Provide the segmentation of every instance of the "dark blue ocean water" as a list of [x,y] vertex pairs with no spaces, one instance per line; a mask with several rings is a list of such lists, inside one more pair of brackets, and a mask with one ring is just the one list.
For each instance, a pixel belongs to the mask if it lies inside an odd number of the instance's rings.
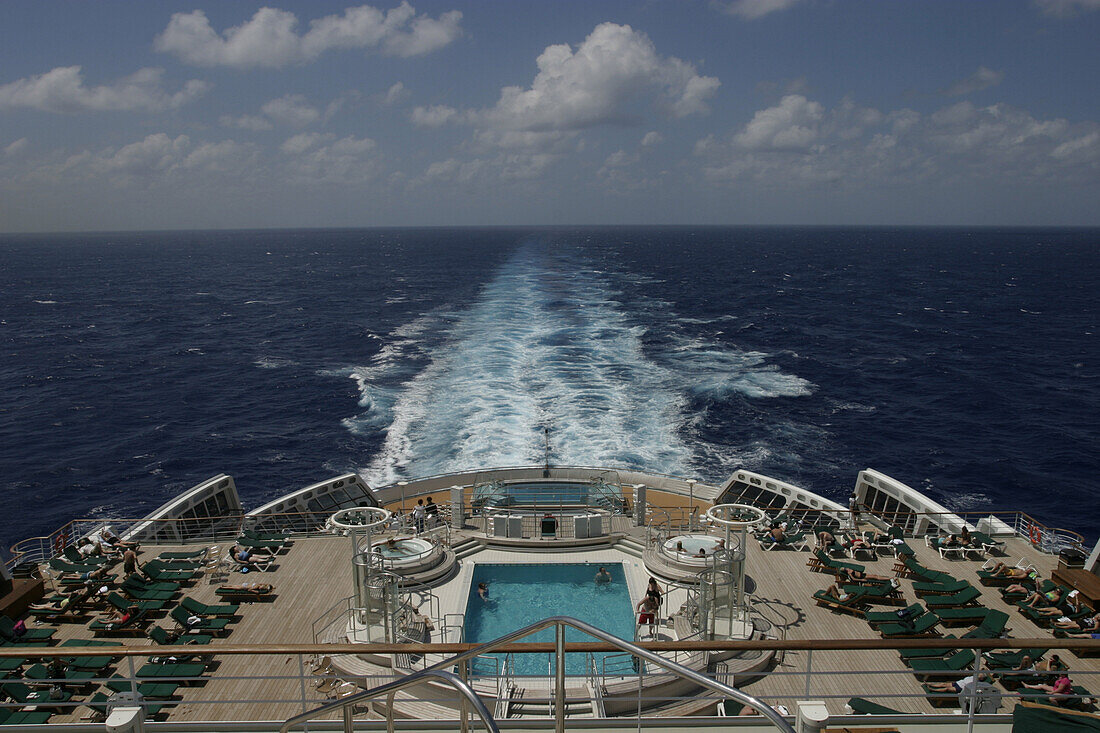
[[1096,494],[1100,465],[1099,230],[903,229],[595,228],[591,229],[466,229],[154,233],[1,237],[0,289],[0,542],[48,532],[75,515],[139,516],[212,474],[232,473],[249,507],[344,470],[358,470],[375,484],[456,469],[542,462],[543,426],[549,426],[554,462],[627,466],[719,481],[740,465],[836,498],[846,497],[860,468],[874,467],[960,510],[1017,508],[1094,538],[1100,531]]

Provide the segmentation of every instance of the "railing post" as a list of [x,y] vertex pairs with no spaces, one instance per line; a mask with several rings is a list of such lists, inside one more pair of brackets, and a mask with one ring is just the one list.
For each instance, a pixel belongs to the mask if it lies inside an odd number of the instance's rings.
[[970,703],[968,707],[968,714],[967,733],[973,733],[975,709],[978,698],[980,679],[981,661],[982,659],[980,650],[972,650],[975,657],[973,680],[970,693]]
[[557,666],[555,672],[555,727],[556,733],[565,733],[565,638],[566,626],[559,621],[555,626],[556,645],[555,652]]
[[[467,715],[468,711],[466,698],[459,694],[459,711],[460,733],[468,733],[468,724]],[[463,682],[468,684],[469,668],[469,660],[463,660],[459,665],[459,677]]]
[[303,656],[300,652],[298,655],[298,662],[300,685],[300,693],[303,713],[308,710],[307,703],[305,680],[305,674]]
[[353,705],[345,705],[342,710],[343,724],[343,729],[344,733],[354,733],[353,714]]
[[128,657],[129,679],[131,691],[136,697],[138,691],[137,688],[137,683],[134,659],[133,655]]
[[809,698],[811,686],[812,666],[812,660],[813,650],[811,649],[807,651],[806,677],[805,682],[804,694],[807,699]]
[[396,691],[392,691],[387,696],[387,711],[386,715],[387,729],[387,733],[394,733],[394,708]]

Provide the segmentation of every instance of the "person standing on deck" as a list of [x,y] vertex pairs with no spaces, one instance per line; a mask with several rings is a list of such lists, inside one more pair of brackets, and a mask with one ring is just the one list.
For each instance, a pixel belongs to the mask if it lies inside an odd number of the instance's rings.
[[412,512],[412,517],[414,521],[416,533],[418,534],[424,531],[426,512],[424,505],[424,499],[419,499]]

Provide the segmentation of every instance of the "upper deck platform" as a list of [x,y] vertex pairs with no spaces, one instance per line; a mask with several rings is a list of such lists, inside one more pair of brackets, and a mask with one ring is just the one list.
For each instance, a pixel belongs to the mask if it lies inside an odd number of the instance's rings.
[[[355,591],[348,538],[328,535],[298,537],[276,557],[274,565],[265,573],[229,571],[228,583],[263,582],[275,585],[273,600],[242,604],[224,636],[203,647],[188,647],[188,651],[215,655],[199,684],[178,687],[163,714],[173,721],[282,720],[328,700],[330,683],[310,675],[324,650],[311,659],[293,653],[216,655],[220,646],[314,644],[317,629],[329,627]],[[918,681],[893,649],[830,651],[788,651],[778,654],[766,673],[747,682],[743,689],[771,703],[793,708],[794,700],[823,699],[832,714],[843,714],[847,698],[860,696],[908,713],[934,713]],[[810,553],[790,550],[763,551],[751,538],[746,546],[746,568],[755,586],[750,598],[754,613],[768,620],[784,640],[880,639],[865,620],[816,606],[812,595],[831,584],[833,577],[807,568]],[[480,560],[531,562],[522,542],[496,546],[477,522],[449,533],[449,544],[466,548],[455,561],[458,568],[432,587],[442,612],[459,609],[465,597],[459,583],[462,565]],[[984,607],[1008,612],[1011,637],[1048,639],[1057,645],[1049,630],[1039,627],[1001,599],[998,589],[982,587],[977,573],[981,560],[945,559],[918,539],[909,542],[921,564],[969,582],[982,591],[980,600]],[[636,565],[647,534],[621,516],[604,540],[579,547],[576,542],[534,539],[526,543],[540,550],[603,563],[618,557]],[[1047,578],[1057,567],[1057,557],[1038,553],[1026,540],[1007,538],[1004,559],[1011,565],[1023,556]],[[1100,690],[1100,661],[1062,651],[1077,684]],[[227,568],[211,566],[182,594],[204,603],[220,603],[210,574]],[[88,621],[33,625],[29,628],[55,629],[59,642],[93,639]],[[369,677],[342,680],[368,688],[394,677],[383,665],[367,662],[359,668]],[[659,506],[710,506],[706,501],[653,491],[650,501]],[[882,557],[872,560],[856,560],[872,573],[893,576],[894,557]],[[668,585],[663,615],[677,611],[687,598],[686,590]],[[141,561],[167,551],[197,549],[207,545],[157,545],[142,548]],[[405,715],[444,715],[448,708],[405,702]],[[714,702],[693,703],[689,700],[675,708],[679,714],[713,714]],[[90,713],[82,706],[54,718],[55,722],[76,721]],[[108,668],[107,674],[130,675],[129,660],[125,657]],[[142,647],[153,643],[146,637],[118,637],[117,644]],[[907,604],[917,601],[910,580],[899,581]],[[154,624],[170,630],[176,624],[163,614]],[[446,641],[438,618],[431,641]],[[662,627],[661,638],[675,639],[675,629]],[[948,630],[960,636],[968,627]],[[75,697],[84,700],[92,693],[85,691]],[[146,660],[134,657],[135,669]],[[229,545],[220,543],[222,556]],[[636,584],[630,590],[640,597]]]

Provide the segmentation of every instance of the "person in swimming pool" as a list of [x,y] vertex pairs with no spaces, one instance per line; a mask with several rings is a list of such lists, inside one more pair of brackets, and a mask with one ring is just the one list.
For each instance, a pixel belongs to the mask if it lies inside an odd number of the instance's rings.
[[489,591],[488,584],[484,582],[478,583],[477,589],[479,597],[484,601],[489,601]]
[[600,567],[595,577],[595,584],[607,584],[612,582],[612,578],[609,572],[604,567]]

